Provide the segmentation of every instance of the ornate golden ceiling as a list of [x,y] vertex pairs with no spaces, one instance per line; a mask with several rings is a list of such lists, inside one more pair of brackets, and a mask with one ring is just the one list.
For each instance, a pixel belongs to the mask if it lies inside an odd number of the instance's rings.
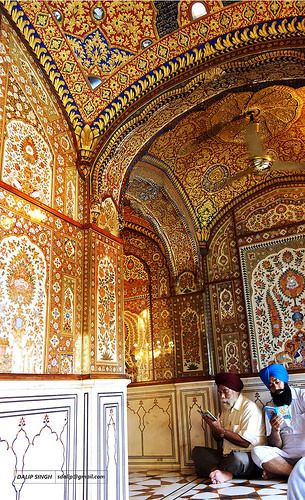
[[[9,15],[28,42],[48,74],[67,111],[74,128],[87,124],[92,125],[96,133],[103,133],[116,118],[133,103],[144,97],[149,92],[201,64],[232,51],[264,41],[278,40],[288,35],[292,39],[301,36],[303,31],[302,17],[305,7],[303,0],[285,2],[273,0],[236,1],[223,7],[224,2],[211,0],[206,2],[209,15],[191,23],[188,1],[170,2],[178,6],[175,20],[161,18],[156,6],[152,0],[138,1],[107,0],[101,1],[63,0],[20,1],[0,0]],[[157,32],[161,23],[180,27],[162,37]],[[87,77],[99,77],[102,83],[93,90]],[[94,9],[99,9],[101,18],[94,18]],[[142,43],[148,40],[153,43],[143,48]]]
[[[196,238],[205,240],[216,221],[232,204],[267,184],[278,183],[296,176],[300,179],[304,173],[276,172],[256,173],[250,160],[245,134],[247,112],[254,110],[258,117],[264,150],[274,159],[304,162],[304,91],[302,78],[304,74],[305,1],[260,0],[228,2],[210,0],[206,3],[209,14],[198,21],[190,21],[188,0],[173,3],[168,23],[152,0],[142,1],[45,1],[33,2],[0,0],[6,13],[30,45],[46,72],[66,110],[77,140],[80,172],[90,178],[93,203],[100,203],[106,192],[116,206],[124,206],[126,216],[137,211],[159,235],[165,246],[176,245],[176,235],[170,235],[172,223],[165,225],[166,205],[172,221],[176,213],[176,229],[182,241],[187,241],[188,254],[179,259],[177,250],[171,260],[178,273],[187,266],[192,267],[197,255]],[[133,210],[128,211],[127,206],[132,199]],[[149,199],[148,192],[158,193]]]
[[301,161],[305,158],[304,115],[303,102],[304,88],[298,91],[288,87],[279,85],[267,87],[256,92],[242,92],[230,94],[209,106],[206,110],[194,112],[181,119],[175,127],[154,140],[147,154],[164,162],[183,188],[203,226],[210,225],[215,215],[239,195],[270,178],[284,176],[283,172],[270,172],[259,174],[253,170],[245,138],[247,126],[245,115],[249,110],[256,110],[259,123],[260,133],[266,153],[274,159]]

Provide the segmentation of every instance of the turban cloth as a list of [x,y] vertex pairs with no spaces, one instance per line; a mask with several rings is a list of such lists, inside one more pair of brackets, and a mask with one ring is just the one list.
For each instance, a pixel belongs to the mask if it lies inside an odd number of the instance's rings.
[[241,392],[243,388],[243,383],[240,378],[238,374],[234,373],[223,372],[218,374],[215,377],[215,381],[217,385],[218,386],[222,385],[237,392]]
[[286,369],[283,365],[279,364],[271,364],[260,371],[260,377],[263,382],[266,386],[269,389],[269,385],[270,377],[273,377],[277,379],[286,383],[288,383],[288,373]]

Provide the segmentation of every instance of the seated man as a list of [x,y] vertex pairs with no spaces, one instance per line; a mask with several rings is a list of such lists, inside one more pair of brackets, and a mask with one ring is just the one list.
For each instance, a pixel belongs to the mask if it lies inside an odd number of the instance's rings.
[[213,437],[223,446],[221,450],[198,446],[193,449],[192,454],[198,476],[209,477],[213,483],[222,483],[236,477],[242,478],[257,475],[259,470],[252,461],[250,451],[253,446],[265,443],[265,430],[262,412],[255,403],[251,401],[242,394],[243,383],[238,375],[234,373],[218,373],[215,378],[218,389],[221,405],[221,415],[214,421],[208,417],[202,417],[212,430]]
[[266,426],[269,446],[257,446],[252,451],[252,457],[257,466],[264,470],[263,478],[288,477],[293,468],[294,464],[303,456],[305,456],[305,390],[294,388],[290,388],[288,384],[288,373],[285,367],[280,364],[273,364],[268,366],[260,371],[260,376],[265,385],[270,391],[273,402],[273,406],[278,407],[287,405],[289,413],[285,419],[281,416],[275,413],[270,421],[266,415]]

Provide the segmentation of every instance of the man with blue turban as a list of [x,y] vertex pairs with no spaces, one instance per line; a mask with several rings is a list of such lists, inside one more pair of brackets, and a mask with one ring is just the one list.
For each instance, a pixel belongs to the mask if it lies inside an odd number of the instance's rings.
[[261,379],[270,391],[272,399],[272,405],[266,413],[266,432],[269,446],[260,446],[254,447],[251,453],[253,460],[257,466],[263,469],[263,478],[285,477],[289,476],[294,466],[300,458],[305,456],[305,390],[297,388],[291,388],[288,384],[288,373],[285,367],[280,364],[271,364],[260,371],[260,375]]

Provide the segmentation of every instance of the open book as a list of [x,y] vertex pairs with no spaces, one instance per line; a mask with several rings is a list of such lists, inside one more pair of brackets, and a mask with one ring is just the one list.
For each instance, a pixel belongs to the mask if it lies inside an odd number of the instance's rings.
[[218,419],[212,414],[212,413],[207,410],[203,410],[199,409],[197,410],[201,415],[202,416],[207,417],[214,421]]
[[265,406],[265,410],[268,417],[271,421],[272,418],[275,414],[280,416],[286,420],[290,420],[291,418],[290,407],[286,405],[277,407],[269,406]]

